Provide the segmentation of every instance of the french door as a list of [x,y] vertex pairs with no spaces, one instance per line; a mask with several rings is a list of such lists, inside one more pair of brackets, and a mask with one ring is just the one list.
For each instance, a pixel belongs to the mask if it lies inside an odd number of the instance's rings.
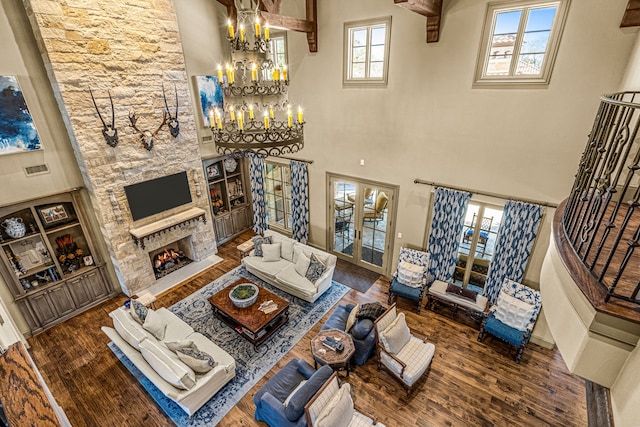
[[385,275],[391,263],[391,245],[395,223],[395,204],[397,187],[350,177],[328,174],[328,222],[327,226],[328,234],[328,246],[330,251],[339,257],[355,264]]

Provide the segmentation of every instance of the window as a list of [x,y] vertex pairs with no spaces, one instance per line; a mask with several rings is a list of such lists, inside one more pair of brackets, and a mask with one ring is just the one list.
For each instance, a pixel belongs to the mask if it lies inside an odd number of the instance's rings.
[[279,228],[290,231],[292,222],[291,211],[290,169],[288,165],[269,162],[265,162],[265,193],[266,209],[269,227]]
[[454,272],[454,282],[480,292],[484,287],[490,264],[494,254],[498,231],[503,215],[503,208],[470,201],[465,217],[463,231],[458,250],[458,257]]
[[529,85],[548,85],[566,16],[570,0],[560,0],[547,2],[535,1],[497,2],[488,4],[475,78],[474,86],[492,86],[517,85],[521,87]]
[[287,44],[286,33],[278,33],[270,37],[269,41],[270,45],[270,58],[276,67],[281,68],[281,69],[287,65]]
[[391,28],[391,17],[387,17],[373,20],[344,23],[344,43],[343,86],[358,86],[362,85],[377,86],[386,86],[387,82],[390,34]]

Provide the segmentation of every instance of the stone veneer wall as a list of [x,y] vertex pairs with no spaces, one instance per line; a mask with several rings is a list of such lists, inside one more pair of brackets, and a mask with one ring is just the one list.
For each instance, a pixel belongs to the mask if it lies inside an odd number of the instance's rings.
[[[111,259],[123,290],[131,296],[155,282],[147,252],[162,244],[154,241],[143,250],[134,244],[128,231],[133,225],[123,186],[187,170],[194,204],[207,212],[207,222],[169,232],[162,241],[171,242],[193,232],[193,243],[196,259],[200,260],[216,252],[216,248],[197,139],[195,117],[191,105],[185,65],[174,6],[172,0],[23,0],[72,143],[77,160],[103,235],[110,252]],[[180,135],[174,139],[166,126],[156,136],[154,149],[147,151],[129,124],[128,113],[133,109],[139,117],[138,128],[155,131],[162,121],[164,106],[162,91],[163,82],[167,93],[167,99],[172,112],[175,105],[174,83],[178,92]],[[102,125],[95,111],[89,92],[91,86],[104,118],[109,122],[111,115],[107,90],[111,92],[116,112],[115,124],[119,135],[119,143],[114,149],[107,145],[101,133]],[[122,216],[118,220],[109,196],[112,190]],[[136,227],[171,214],[167,212],[135,223]]]

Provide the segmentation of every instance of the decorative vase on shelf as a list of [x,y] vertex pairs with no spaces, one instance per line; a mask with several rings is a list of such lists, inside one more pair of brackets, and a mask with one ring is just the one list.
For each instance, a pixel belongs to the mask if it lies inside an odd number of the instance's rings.
[[10,218],[3,221],[2,225],[5,230],[5,233],[10,237],[15,239],[20,238],[24,236],[26,232],[26,228],[23,222],[22,218]]

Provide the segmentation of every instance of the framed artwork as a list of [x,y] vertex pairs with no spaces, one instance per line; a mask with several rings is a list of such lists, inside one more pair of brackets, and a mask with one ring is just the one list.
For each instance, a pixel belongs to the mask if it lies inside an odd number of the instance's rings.
[[210,123],[209,116],[210,112],[217,108],[223,111],[223,94],[222,87],[218,82],[217,76],[195,76],[196,83],[198,90],[203,122],[205,127],[210,127]]
[[209,180],[217,179],[217,178],[221,177],[221,174],[219,162],[214,164],[207,167],[207,176]]
[[94,264],[94,263],[93,259],[91,255],[88,255],[83,257],[83,261],[85,266],[90,266]]
[[63,205],[55,205],[48,207],[39,209],[40,216],[41,216],[45,224],[45,225],[54,223],[65,220],[69,218],[69,216],[65,209]]
[[17,79],[15,76],[0,76],[0,155],[27,152],[42,149],[39,136],[27,106]]

